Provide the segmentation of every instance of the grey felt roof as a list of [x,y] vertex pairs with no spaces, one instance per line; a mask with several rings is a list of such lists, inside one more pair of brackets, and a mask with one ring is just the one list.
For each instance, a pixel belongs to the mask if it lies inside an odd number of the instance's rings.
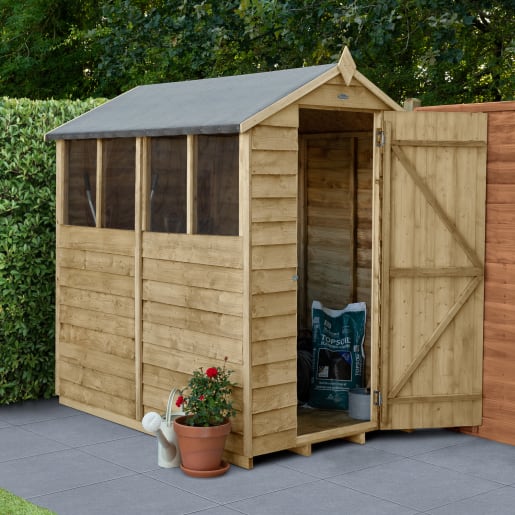
[[234,76],[140,86],[133,89],[65,124],[49,132],[46,136],[46,140],[175,135],[180,134],[190,134],[237,133],[243,121],[313,80],[335,66],[334,64]]

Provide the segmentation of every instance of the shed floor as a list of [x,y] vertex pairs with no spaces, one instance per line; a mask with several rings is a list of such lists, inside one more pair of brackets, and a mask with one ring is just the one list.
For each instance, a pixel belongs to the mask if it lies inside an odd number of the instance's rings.
[[350,426],[364,421],[354,419],[349,416],[347,412],[335,410],[325,410],[302,407],[299,407],[297,411],[297,431],[298,435],[309,434],[327,430]]

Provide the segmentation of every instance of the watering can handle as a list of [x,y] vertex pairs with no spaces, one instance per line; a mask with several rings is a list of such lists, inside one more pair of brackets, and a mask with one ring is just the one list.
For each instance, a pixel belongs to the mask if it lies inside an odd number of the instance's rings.
[[177,415],[184,415],[184,411],[180,410],[173,412],[173,402],[177,394],[180,394],[181,390],[177,388],[175,388],[171,390],[168,400],[166,412],[165,417],[167,427],[171,425],[172,418],[172,414]]

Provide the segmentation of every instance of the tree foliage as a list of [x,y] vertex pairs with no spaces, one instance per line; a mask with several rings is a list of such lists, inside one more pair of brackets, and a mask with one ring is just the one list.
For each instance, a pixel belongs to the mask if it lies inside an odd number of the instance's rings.
[[235,74],[331,62],[337,59],[344,45],[349,45],[360,70],[396,100],[417,96],[426,104],[512,99],[515,88],[513,69],[515,58],[515,6],[512,0],[384,0],[377,2],[358,0],[106,0],[97,3],[92,0],[0,0],[0,20],[2,24],[0,46],[0,93],[16,96],[45,97],[84,97],[93,92],[99,96],[113,96],[139,84]]
[[513,72],[515,61],[515,5],[512,0],[488,1],[466,0],[451,1],[447,0],[389,0],[368,9],[358,9],[365,20],[359,30],[350,34],[350,44],[356,48],[355,59],[363,64],[359,69],[372,80],[383,86],[385,90],[399,98],[414,96],[422,98],[424,104],[492,101],[512,99],[515,89],[515,78]]
[[84,72],[89,60],[89,52],[83,40],[74,36],[87,27],[93,27],[99,17],[100,11],[95,0],[0,0],[0,95],[15,97],[44,98],[55,97],[61,98],[87,96],[90,87]]
[[118,0],[105,7],[102,24],[88,34],[92,43],[97,40],[106,51],[99,56],[98,75],[100,93],[111,94],[140,83],[232,74],[316,64],[337,59],[344,45],[349,45],[361,71],[396,99],[418,96],[427,104],[512,99],[515,86],[513,67],[515,56],[515,12],[512,0],[479,1],[475,0],[385,0],[381,2],[322,0],[267,1],[257,0],[210,2],[191,2],[187,0],[136,3],[129,0]]

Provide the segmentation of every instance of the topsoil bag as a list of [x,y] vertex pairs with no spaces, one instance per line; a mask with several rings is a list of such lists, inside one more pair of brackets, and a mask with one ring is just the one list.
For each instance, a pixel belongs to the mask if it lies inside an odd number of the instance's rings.
[[363,386],[365,373],[364,358],[364,342],[366,315],[366,304],[362,302],[350,304],[342,310],[333,310],[325,307],[318,301],[313,301],[312,308],[313,369],[311,384],[309,404],[315,408],[348,410],[348,393],[350,389]]

